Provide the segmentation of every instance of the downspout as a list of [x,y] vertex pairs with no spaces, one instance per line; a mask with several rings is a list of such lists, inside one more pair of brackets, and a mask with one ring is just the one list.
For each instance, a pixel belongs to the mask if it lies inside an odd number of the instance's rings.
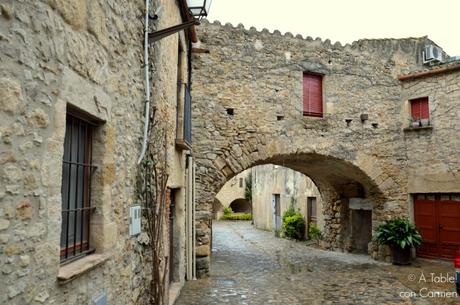
[[145,86],[145,107],[144,128],[143,139],[141,151],[140,155],[137,161],[137,165],[141,163],[145,155],[147,149],[148,137],[148,132],[150,117],[150,92],[149,69],[149,43],[148,39],[149,35],[149,12],[150,0],[145,0],[145,19],[144,42],[144,64]]

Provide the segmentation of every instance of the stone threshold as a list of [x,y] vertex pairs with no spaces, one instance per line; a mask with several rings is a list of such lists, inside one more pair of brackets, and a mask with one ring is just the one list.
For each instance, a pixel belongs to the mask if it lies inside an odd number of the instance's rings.
[[102,264],[108,260],[110,256],[107,254],[91,254],[77,260],[68,264],[64,265],[59,268],[57,279],[58,279],[58,284],[63,285],[71,281],[85,273],[93,269]]

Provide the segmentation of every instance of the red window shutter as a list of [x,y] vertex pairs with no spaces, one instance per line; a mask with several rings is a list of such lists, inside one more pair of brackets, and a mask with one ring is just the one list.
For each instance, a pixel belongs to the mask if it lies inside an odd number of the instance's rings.
[[322,88],[322,76],[318,75],[309,74],[305,73],[303,80],[303,116],[313,116],[322,117],[323,113]]
[[413,119],[418,120],[425,119],[429,119],[429,104],[428,97],[425,97],[416,99],[410,101],[411,103],[411,115]]

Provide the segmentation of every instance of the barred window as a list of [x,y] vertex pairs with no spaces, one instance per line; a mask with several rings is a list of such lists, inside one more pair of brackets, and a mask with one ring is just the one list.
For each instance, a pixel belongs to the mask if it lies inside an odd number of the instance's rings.
[[90,238],[90,219],[92,211],[91,202],[91,179],[92,173],[95,168],[92,164],[92,141],[94,125],[87,121],[72,115],[68,114],[66,120],[66,128],[64,144],[64,151],[62,171],[62,186],[61,190],[62,198],[62,219],[60,249],[60,255],[61,263],[68,262],[82,256],[90,253],[94,251],[89,242]]

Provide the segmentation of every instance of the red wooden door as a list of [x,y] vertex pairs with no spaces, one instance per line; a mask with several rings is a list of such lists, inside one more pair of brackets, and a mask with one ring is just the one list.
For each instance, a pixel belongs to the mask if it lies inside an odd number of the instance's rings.
[[422,245],[417,250],[417,256],[421,257],[434,258],[453,259],[457,250],[460,248],[460,200],[454,200],[455,196],[416,195],[414,202],[415,222],[417,227],[422,235],[423,241]]
[[451,200],[441,200],[438,202],[439,228],[439,237],[440,257],[442,258],[453,259],[457,251],[460,247],[460,202]]

